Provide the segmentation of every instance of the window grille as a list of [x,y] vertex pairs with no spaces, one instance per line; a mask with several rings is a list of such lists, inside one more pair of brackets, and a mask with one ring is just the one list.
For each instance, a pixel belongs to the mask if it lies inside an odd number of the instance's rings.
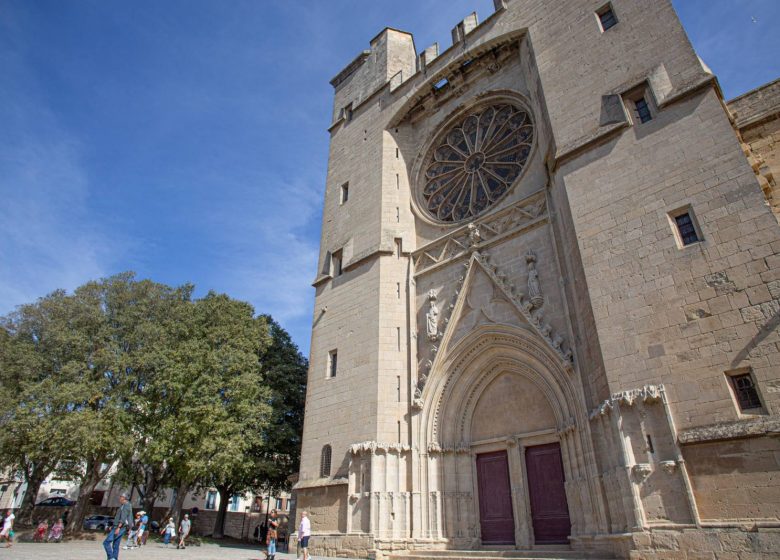
[[641,123],[645,123],[653,119],[652,117],[649,106],[647,102],[643,96],[635,101],[636,112],[639,119]]
[[320,477],[329,477],[331,469],[331,462],[332,450],[330,445],[325,445],[322,450],[321,459]]
[[676,222],[682,244],[686,246],[695,243],[699,241],[699,237],[689,212],[686,212],[675,217],[675,222]]
[[610,5],[606,5],[598,14],[602,29],[602,31],[606,31],[618,23],[617,19]]
[[739,406],[742,411],[761,408],[762,406],[758,393],[750,373],[745,374],[730,376],[730,380]]

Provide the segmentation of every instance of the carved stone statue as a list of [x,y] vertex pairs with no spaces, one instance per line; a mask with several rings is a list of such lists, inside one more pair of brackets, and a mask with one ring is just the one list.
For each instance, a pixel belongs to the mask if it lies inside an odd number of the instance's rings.
[[530,301],[534,307],[541,307],[544,302],[544,298],[541,292],[537,271],[535,265],[537,258],[533,251],[529,250],[525,257],[528,267],[528,296]]
[[481,235],[479,230],[477,226],[473,223],[469,223],[467,227],[468,230],[469,244],[472,248],[473,247],[480,243],[482,239],[481,240]]
[[429,341],[437,341],[439,337],[438,322],[439,311],[436,303],[437,297],[434,290],[430,290],[428,297],[429,299],[429,309],[426,316],[427,330],[427,336]]

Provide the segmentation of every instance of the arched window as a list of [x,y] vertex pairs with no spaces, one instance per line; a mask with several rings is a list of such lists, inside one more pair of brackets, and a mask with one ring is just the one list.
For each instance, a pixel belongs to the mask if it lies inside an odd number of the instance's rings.
[[320,477],[329,477],[331,469],[331,462],[332,450],[330,445],[326,445],[322,448],[321,459]]

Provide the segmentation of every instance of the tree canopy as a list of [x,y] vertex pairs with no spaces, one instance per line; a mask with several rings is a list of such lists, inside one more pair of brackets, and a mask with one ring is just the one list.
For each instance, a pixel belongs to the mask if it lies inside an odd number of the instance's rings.
[[[28,522],[41,484],[53,472],[80,482],[79,501],[71,518],[71,529],[80,527],[92,492],[114,467],[116,480],[139,487],[148,512],[164,488],[177,488],[176,515],[188,490],[210,486],[231,493],[285,488],[287,478],[298,466],[307,363],[286,333],[269,315],[256,316],[251,305],[214,292],[194,299],[192,285],[170,287],[125,273],[78,287],[72,295],[59,290],[0,319],[0,468],[17,473],[29,486],[19,518]],[[214,533],[221,533],[221,519]]]

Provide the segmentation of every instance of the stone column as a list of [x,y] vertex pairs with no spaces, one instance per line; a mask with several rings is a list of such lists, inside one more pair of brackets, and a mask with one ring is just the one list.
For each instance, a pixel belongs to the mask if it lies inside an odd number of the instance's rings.
[[507,439],[507,452],[512,496],[513,512],[515,519],[515,543],[518,548],[530,548],[532,544],[532,533],[531,516],[528,504],[525,469],[525,448],[517,438],[512,437]]

